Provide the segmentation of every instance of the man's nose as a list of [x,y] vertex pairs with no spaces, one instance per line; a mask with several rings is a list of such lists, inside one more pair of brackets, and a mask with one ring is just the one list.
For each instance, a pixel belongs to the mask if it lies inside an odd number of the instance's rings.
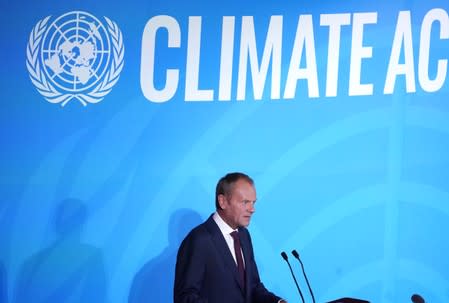
[[255,204],[253,203],[249,203],[249,206],[248,211],[252,213],[256,212],[255,211]]

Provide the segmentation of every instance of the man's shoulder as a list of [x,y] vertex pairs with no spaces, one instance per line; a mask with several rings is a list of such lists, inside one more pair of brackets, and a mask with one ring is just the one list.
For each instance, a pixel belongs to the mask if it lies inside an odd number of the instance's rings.
[[213,235],[215,231],[214,229],[219,227],[214,226],[215,222],[214,223],[213,219],[209,218],[209,219],[195,227],[189,232],[185,239],[186,240],[199,240],[207,238],[209,238]]
[[203,222],[195,227],[188,233],[187,237],[194,237],[203,236],[207,234],[208,233],[206,225],[206,222]]

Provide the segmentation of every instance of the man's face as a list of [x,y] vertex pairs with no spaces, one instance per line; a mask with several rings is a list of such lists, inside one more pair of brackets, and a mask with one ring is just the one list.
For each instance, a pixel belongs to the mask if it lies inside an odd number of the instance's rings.
[[252,215],[255,211],[254,205],[256,200],[256,192],[254,186],[250,184],[250,183],[243,179],[239,179],[233,186],[233,190],[230,196],[220,195],[218,197],[221,209],[219,212],[225,222],[234,229],[235,229],[241,226],[245,227],[249,225],[250,221]]

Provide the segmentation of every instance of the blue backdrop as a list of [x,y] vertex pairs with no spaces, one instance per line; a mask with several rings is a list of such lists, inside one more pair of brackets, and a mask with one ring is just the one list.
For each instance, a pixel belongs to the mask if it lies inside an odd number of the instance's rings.
[[[449,2],[445,1],[351,1],[335,2],[229,1],[218,3],[211,1],[11,1],[1,0],[1,105],[0,302],[171,302],[175,256],[179,243],[188,231],[214,212],[214,191],[217,180],[228,171],[242,171],[254,177],[257,189],[257,210],[250,227],[260,272],[266,286],[291,302],[300,301],[280,252],[298,249],[319,303],[347,295],[377,302],[409,302],[412,293],[419,293],[430,302],[449,302],[449,266],[447,232],[449,228],[449,119],[447,61],[449,57]],[[298,279],[309,303],[304,279]],[[293,263],[299,277],[299,263]]]

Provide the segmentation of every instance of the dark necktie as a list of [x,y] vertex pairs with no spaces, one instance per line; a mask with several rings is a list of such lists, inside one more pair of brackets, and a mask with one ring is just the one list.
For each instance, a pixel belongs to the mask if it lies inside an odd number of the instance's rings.
[[241,247],[239,236],[237,231],[235,231],[231,233],[231,235],[234,241],[234,248],[237,261],[237,267],[240,279],[240,283],[243,289],[245,285],[245,272],[243,262]]

